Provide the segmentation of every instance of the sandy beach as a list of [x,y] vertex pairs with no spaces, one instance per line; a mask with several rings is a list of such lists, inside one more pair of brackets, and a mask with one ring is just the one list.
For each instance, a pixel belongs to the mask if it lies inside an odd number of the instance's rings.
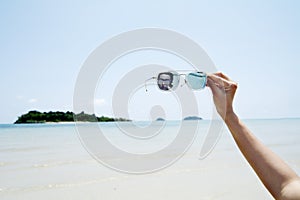
[[[74,125],[70,124],[50,124],[52,125],[28,126],[15,126],[1,127],[0,132],[1,141],[0,152],[1,157],[0,168],[0,198],[9,200],[22,199],[103,199],[107,200],[124,199],[170,199],[175,200],[190,199],[213,200],[218,199],[223,200],[246,199],[273,199],[258,179],[237,148],[228,131],[224,129],[221,138],[213,152],[205,159],[199,160],[200,147],[204,136],[199,135],[193,145],[183,157],[171,166],[155,173],[136,175],[121,173],[104,166],[92,158],[82,146],[76,133]],[[299,129],[298,124],[300,120],[280,121],[280,126],[276,120],[264,121],[247,121],[250,126],[265,143],[283,158],[299,173],[300,165],[300,160],[298,155],[300,138],[296,133]],[[290,127],[284,137],[278,132],[284,128]],[[279,130],[275,133],[271,130]]]

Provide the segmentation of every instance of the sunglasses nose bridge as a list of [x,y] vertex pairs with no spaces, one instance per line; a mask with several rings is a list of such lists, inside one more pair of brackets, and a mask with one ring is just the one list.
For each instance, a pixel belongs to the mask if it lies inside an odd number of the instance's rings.
[[181,84],[180,87],[183,87],[186,83],[187,85],[186,74],[179,74],[179,77],[183,77],[184,83]]

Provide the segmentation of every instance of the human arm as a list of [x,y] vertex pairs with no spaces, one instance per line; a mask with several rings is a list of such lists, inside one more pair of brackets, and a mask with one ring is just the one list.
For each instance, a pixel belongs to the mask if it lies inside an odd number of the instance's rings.
[[243,123],[234,112],[232,104],[237,87],[237,84],[229,79],[228,77],[221,73],[216,73],[208,76],[208,80],[207,85],[211,88],[215,105],[218,112],[225,122],[231,133],[237,145],[244,156],[256,173],[262,182],[275,199],[288,200],[300,199],[300,179],[296,173],[280,158],[268,148],[259,141]]

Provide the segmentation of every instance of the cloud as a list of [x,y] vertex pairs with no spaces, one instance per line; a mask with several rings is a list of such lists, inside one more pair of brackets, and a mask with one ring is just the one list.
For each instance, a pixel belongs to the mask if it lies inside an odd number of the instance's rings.
[[106,102],[105,99],[101,98],[100,99],[96,99],[94,100],[94,104],[97,106],[101,106],[105,105]]
[[34,98],[32,98],[28,100],[28,103],[36,103],[38,100]]

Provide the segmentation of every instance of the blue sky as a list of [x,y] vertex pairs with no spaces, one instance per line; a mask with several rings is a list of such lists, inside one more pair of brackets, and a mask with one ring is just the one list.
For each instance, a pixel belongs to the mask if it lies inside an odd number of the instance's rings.
[[[81,66],[90,53],[104,41],[117,34],[134,29],[148,27],[154,27],[170,29],[186,35],[203,47],[215,63],[219,71],[223,71],[239,83],[235,104],[236,111],[242,118],[267,118],[300,117],[300,91],[298,87],[300,70],[300,24],[299,1],[262,1],[256,0],[244,1],[113,1],[8,1],[0,3],[0,78],[1,82],[0,87],[2,93],[0,101],[0,123],[12,123],[23,113],[34,109],[42,111],[57,110],[72,110],[72,101],[75,82]],[[109,94],[96,100],[98,114],[111,115]],[[202,114],[205,118],[209,118],[209,109],[204,108],[211,106],[209,90],[202,92],[206,97],[197,94],[199,99],[207,99],[203,104]],[[133,111],[138,109],[132,106],[132,118],[148,118],[140,113]],[[176,117],[176,109],[170,108],[169,119]],[[150,101],[138,95],[135,101]],[[117,78],[107,77],[117,83]]]

